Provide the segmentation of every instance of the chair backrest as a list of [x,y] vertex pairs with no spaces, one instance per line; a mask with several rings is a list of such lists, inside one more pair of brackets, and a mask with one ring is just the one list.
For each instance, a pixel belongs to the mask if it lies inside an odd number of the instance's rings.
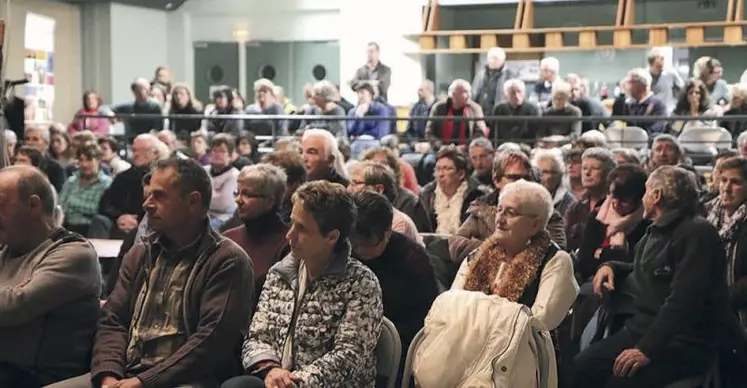
[[377,376],[381,376],[386,377],[386,388],[394,388],[396,382],[402,351],[401,339],[397,330],[393,323],[387,318],[383,316],[381,328],[381,332],[376,349],[377,365]]
[[640,149],[648,148],[649,140],[648,132],[640,127],[629,126],[624,128],[613,127],[607,128],[604,133],[608,140],[608,144],[612,147],[616,147]]
[[412,377],[412,367],[413,361],[417,348],[422,341],[424,337],[424,329],[420,329],[415,336],[412,341],[408,349],[403,370],[403,375],[402,379],[401,388],[410,388],[410,381]]
[[706,149],[714,148],[718,150],[731,148],[733,139],[731,133],[727,130],[721,127],[703,127],[701,128],[687,128],[679,135],[678,139],[681,145],[686,151],[701,152]]

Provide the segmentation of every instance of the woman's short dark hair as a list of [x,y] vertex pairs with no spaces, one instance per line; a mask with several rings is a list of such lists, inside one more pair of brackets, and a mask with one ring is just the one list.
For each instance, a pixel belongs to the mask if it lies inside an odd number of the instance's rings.
[[102,153],[101,149],[96,142],[88,142],[76,148],[76,158],[81,158],[79,157],[84,156],[89,159],[95,159],[100,160]]
[[99,147],[103,146],[104,143],[108,144],[113,153],[118,154],[119,150],[119,146],[116,140],[110,137],[102,137],[97,140]]
[[263,155],[262,162],[271,164],[281,168],[285,171],[288,184],[300,184],[306,181],[307,176],[304,161],[301,155],[293,151],[278,151]]
[[646,190],[645,186],[647,178],[647,174],[641,166],[633,164],[623,164],[614,168],[609,175],[609,181],[612,188],[611,195],[618,199],[635,204],[639,204],[641,202]]
[[450,145],[441,148],[436,155],[436,161],[437,161],[443,158],[449,158],[453,163],[457,172],[461,172],[462,171],[466,172],[468,168],[468,164],[467,160],[464,155],[459,152],[455,145]]
[[739,156],[735,156],[725,160],[719,165],[719,172],[723,173],[724,171],[729,170],[737,170],[739,175],[743,180],[747,181],[747,158]]
[[314,181],[303,184],[292,196],[293,205],[301,205],[305,211],[309,213],[318,225],[320,233],[326,235],[337,229],[340,235],[336,245],[337,249],[343,247],[355,224],[357,215],[357,209],[351,197],[347,192],[344,186],[326,181]]
[[212,137],[210,145],[211,149],[217,146],[225,145],[227,150],[229,154],[233,154],[235,150],[236,146],[236,142],[234,138],[231,134],[224,133],[219,133]]
[[83,104],[82,106],[87,110],[91,109],[88,105],[88,97],[91,95],[95,95],[98,103],[98,107],[100,107],[103,105],[103,101],[101,97],[96,91],[91,90],[84,92],[82,99]]
[[39,167],[42,159],[42,153],[37,148],[30,146],[22,146],[16,151],[16,155],[21,154],[26,156],[30,159],[31,165],[35,167]]
[[384,195],[371,191],[365,191],[353,194],[353,199],[358,211],[357,219],[355,224],[354,233],[358,238],[369,239],[375,239],[377,242],[382,240],[386,232],[391,230],[393,217],[393,208],[391,203]]

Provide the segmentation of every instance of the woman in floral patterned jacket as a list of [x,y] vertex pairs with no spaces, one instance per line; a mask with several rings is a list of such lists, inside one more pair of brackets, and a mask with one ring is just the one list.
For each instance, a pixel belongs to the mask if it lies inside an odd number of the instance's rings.
[[222,388],[287,387],[374,387],[376,368],[375,350],[378,340],[383,313],[381,290],[376,276],[364,265],[350,256],[350,245],[347,239],[353,226],[357,212],[352,200],[342,185],[317,180],[301,186],[293,196],[292,226],[287,235],[292,252],[270,269],[242,352],[243,365],[248,376],[237,377],[223,384]]

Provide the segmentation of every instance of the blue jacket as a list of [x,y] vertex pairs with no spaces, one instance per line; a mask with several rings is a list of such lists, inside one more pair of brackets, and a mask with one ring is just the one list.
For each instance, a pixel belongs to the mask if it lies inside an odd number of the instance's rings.
[[[348,135],[351,137],[356,137],[364,135],[369,135],[376,139],[379,139],[386,135],[390,134],[391,122],[383,120],[368,120],[355,117],[356,109],[355,108],[350,111],[348,115],[351,119],[347,123]],[[369,116],[392,117],[390,111],[383,105],[375,101],[370,104],[369,110],[364,115],[364,117]]]

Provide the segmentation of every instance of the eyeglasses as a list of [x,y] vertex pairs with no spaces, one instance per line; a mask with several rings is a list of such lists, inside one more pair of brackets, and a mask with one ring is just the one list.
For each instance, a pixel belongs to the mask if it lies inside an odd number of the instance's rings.
[[532,177],[528,175],[516,174],[507,174],[502,176],[504,177],[502,178],[513,181],[525,180],[530,181],[532,180]]
[[241,197],[245,199],[259,198],[263,198],[266,197],[265,195],[252,193],[245,191],[241,191],[237,190],[233,193],[234,197]]
[[499,205],[497,208],[497,212],[496,214],[497,218],[499,216],[503,217],[507,219],[511,219],[523,216],[530,216],[532,215],[523,214],[518,211],[518,210],[508,207],[503,207]]

